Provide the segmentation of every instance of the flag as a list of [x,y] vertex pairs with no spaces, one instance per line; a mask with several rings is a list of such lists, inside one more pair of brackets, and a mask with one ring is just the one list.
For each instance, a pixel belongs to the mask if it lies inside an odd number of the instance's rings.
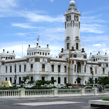
[[37,41],[39,41],[39,38],[37,38]]

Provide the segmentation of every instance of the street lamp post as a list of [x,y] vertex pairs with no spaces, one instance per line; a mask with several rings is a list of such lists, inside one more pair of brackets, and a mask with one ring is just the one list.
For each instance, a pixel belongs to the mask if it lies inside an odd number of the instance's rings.
[[[91,63],[91,68],[92,80],[92,87],[93,85],[93,70],[92,65]],[[92,62],[94,60],[94,56],[92,56],[91,59]]]
[[16,82],[17,78],[16,71],[16,64],[15,66],[15,78],[14,76],[15,84],[15,88],[16,86]]
[[70,83],[70,50],[69,48],[69,52],[68,65],[68,83]]

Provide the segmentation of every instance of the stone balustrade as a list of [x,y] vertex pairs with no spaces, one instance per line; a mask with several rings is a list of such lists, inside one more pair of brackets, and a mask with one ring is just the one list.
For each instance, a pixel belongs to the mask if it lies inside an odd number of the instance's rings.
[[59,89],[55,88],[57,89],[25,89],[11,90],[0,90],[0,98],[7,97],[9,98],[14,97],[38,97],[49,96],[53,97],[54,96],[75,96],[90,95],[96,95],[109,94],[109,89],[106,89],[102,92],[98,92],[98,89],[97,88],[89,89],[82,88],[78,89]]

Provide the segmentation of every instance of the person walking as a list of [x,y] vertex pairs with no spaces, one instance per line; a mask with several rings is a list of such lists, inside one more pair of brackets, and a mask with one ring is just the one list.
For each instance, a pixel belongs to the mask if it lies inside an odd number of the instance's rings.
[[97,87],[99,90],[100,93],[101,91],[101,85],[99,83]]

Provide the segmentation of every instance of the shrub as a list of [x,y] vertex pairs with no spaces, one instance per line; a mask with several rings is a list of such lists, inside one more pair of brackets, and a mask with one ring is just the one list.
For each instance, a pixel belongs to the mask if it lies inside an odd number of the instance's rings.
[[105,88],[109,88],[109,86],[105,86]]
[[101,100],[108,101],[109,101],[109,98],[104,98]]
[[24,88],[27,89],[53,89],[50,87],[33,87],[31,88]]
[[66,87],[68,88],[68,86],[72,86],[72,84],[70,83],[66,83]]
[[41,82],[36,82],[36,85],[41,86]]
[[84,88],[86,89],[92,89],[92,87],[91,86],[87,86],[87,87]]
[[17,87],[0,87],[0,90],[7,90],[18,89]]
[[54,86],[52,87],[50,88],[58,88]]

